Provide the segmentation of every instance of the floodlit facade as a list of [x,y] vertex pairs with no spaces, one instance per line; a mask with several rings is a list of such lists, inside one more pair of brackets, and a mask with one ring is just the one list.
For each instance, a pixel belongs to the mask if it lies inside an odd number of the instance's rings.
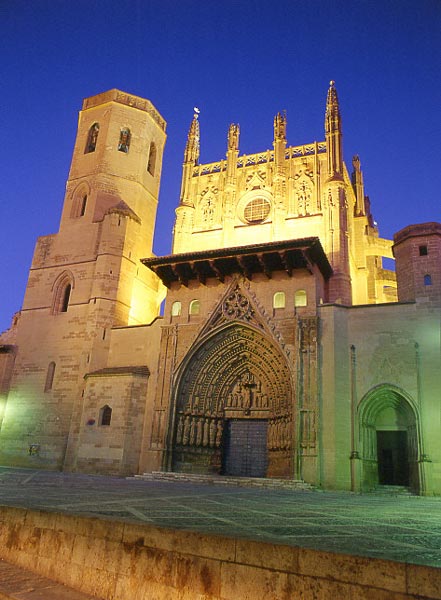
[[[441,223],[412,224],[396,234],[393,241],[380,238],[364,188],[360,159],[355,155],[349,174],[342,157],[342,126],[336,87],[331,81],[326,102],[324,140],[296,146],[286,144],[286,114],[275,115],[273,148],[253,155],[239,155],[239,125],[229,126],[225,160],[201,165],[199,158],[200,125],[197,113],[192,120],[185,149],[180,200],[176,210],[172,255],[158,258],[151,253],[167,124],[150,101],[114,90],[84,100],[58,233],[38,239],[22,310],[14,317],[12,327],[0,336],[0,463],[11,465],[119,475],[158,471],[297,479],[325,488],[367,491],[382,485],[400,485],[422,494],[441,494],[441,382],[440,377]],[[382,268],[382,257],[396,258],[396,273]]]

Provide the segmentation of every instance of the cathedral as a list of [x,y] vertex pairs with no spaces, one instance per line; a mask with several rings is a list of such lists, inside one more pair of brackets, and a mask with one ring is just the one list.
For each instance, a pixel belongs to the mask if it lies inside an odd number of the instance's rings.
[[[341,116],[335,83],[331,81],[326,100],[323,140],[295,146],[287,145],[285,113],[275,115],[272,149],[241,156],[239,124],[229,125],[225,157],[208,165],[200,162],[200,123],[196,112],[190,126],[184,154],[181,191],[174,225],[172,254],[156,257],[152,251],[167,123],[150,101],[114,89],[83,100],[58,232],[38,238],[21,311],[14,316],[10,329],[0,335],[0,463],[4,465],[124,476],[159,471],[227,476],[302,480],[318,488],[368,492],[382,486],[402,486],[419,495],[441,494],[441,354],[440,337],[441,281],[441,223],[410,224],[389,240],[381,238],[365,193],[360,160],[355,154],[349,169],[343,161]],[[395,258],[396,271],[384,269],[382,258]]]

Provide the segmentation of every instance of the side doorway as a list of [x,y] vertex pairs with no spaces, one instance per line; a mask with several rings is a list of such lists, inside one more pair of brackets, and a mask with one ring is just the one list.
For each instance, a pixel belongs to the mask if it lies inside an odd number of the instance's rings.
[[377,449],[378,475],[379,485],[391,485],[408,487],[410,482],[408,456],[407,437],[407,430],[377,430]]

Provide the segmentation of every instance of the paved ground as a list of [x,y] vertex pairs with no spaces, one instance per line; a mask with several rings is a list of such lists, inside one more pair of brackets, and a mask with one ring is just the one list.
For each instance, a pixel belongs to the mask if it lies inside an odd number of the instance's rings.
[[239,488],[139,480],[5,468],[0,467],[0,504],[137,522],[148,523],[163,527],[183,529],[290,545],[441,567],[441,498],[428,498],[409,496],[356,495],[349,493]]
[[45,577],[40,576],[24,568],[15,566],[0,559],[0,600],[97,600],[96,597],[72,589]]

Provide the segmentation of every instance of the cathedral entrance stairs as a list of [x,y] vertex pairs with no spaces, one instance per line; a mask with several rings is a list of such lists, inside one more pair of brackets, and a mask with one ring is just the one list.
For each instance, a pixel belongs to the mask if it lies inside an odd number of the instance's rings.
[[400,496],[414,496],[416,495],[409,487],[396,485],[378,485],[370,492],[377,495]]
[[200,474],[154,471],[156,472],[147,473],[140,475],[135,475],[134,478],[149,481],[153,480],[158,481],[183,482],[206,485],[232,486],[275,489],[314,490],[313,486],[301,480],[294,480],[271,478],[240,477]]

